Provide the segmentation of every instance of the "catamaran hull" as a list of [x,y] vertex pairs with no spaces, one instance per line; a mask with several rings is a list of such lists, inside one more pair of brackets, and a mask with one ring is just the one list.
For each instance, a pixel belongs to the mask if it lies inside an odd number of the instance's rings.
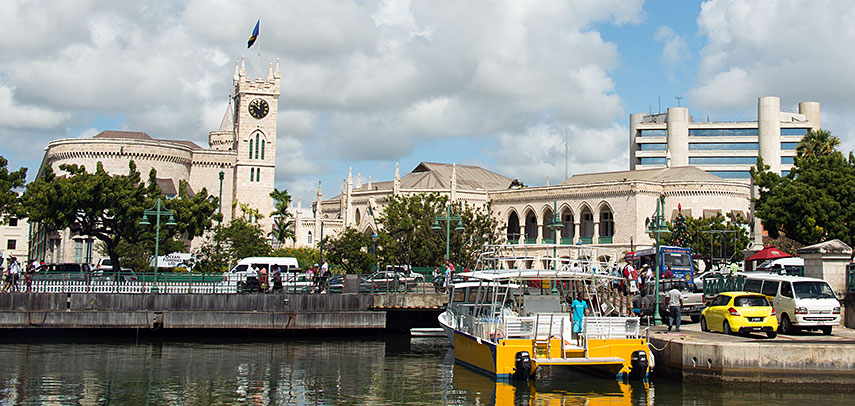
[[451,346],[454,347],[454,330],[452,326],[453,315],[450,310],[446,310],[438,316],[438,321],[445,334],[448,339]]

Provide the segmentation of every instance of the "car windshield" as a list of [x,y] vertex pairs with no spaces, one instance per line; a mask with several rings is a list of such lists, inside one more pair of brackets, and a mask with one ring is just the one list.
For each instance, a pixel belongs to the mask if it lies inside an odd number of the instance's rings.
[[802,299],[813,298],[817,299],[824,298],[836,298],[831,288],[826,282],[813,281],[811,282],[794,282],[793,286],[796,297]]
[[691,257],[686,253],[680,253],[666,252],[668,253],[663,253],[665,266],[680,267],[686,267],[691,266]]
[[742,296],[734,299],[734,307],[764,307],[769,306],[768,300],[763,296]]

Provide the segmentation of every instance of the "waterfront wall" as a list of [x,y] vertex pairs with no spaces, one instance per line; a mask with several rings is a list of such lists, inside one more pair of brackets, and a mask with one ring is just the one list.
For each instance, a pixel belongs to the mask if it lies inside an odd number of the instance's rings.
[[679,336],[650,337],[650,342],[653,346],[657,373],[682,377],[684,382],[713,383],[756,386],[773,386],[785,384],[789,387],[833,385],[849,385],[855,378],[855,344],[848,343],[759,341],[755,342],[708,342],[684,340]]

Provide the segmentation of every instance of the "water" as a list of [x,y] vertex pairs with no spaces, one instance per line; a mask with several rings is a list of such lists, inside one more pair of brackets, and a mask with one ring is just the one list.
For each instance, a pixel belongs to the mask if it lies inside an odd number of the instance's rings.
[[501,384],[454,364],[452,353],[443,338],[392,338],[356,337],[348,338],[310,337],[296,338],[286,334],[273,338],[251,341],[211,337],[165,341],[138,342],[97,339],[21,339],[0,343],[0,404],[46,404],[59,405],[96,404],[149,405],[284,404],[339,405],[486,405],[493,404],[548,405],[602,404],[609,405],[681,404],[706,405],[803,404],[807,401],[831,404],[849,404],[852,396],[847,393],[810,393],[726,389],[705,385],[688,386],[662,378],[655,379],[648,387],[642,384],[623,385],[611,380],[555,371],[534,383],[517,385]]

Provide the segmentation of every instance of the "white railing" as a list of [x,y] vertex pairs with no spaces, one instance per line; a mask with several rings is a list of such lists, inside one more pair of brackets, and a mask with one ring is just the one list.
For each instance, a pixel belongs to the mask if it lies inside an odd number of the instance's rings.
[[[31,291],[37,293],[83,293],[106,294],[112,293],[133,294],[158,293],[165,294],[222,294],[237,293],[236,285],[221,282],[215,283],[164,282],[127,282],[105,281],[69,281],[53,280],[51,281],[33,281]],[[19,290],[23,292],[28,290],[23,284],[19,284]]]
[[584,317],[584,334],[587,339],[632,339],[641,338],[639,317]]

